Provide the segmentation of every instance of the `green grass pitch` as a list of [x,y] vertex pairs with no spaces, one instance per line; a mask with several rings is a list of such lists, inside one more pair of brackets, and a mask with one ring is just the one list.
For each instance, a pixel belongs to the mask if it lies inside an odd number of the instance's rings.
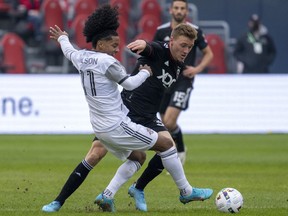
[[[184,167],[187,177],[192,185],[199,187],[210,187],[215,190],[212,198],[203,202],[194,202],[184,205],[179,202],[178,197],[179,193],[170,176],[165,171],[152,182],[148,186],[145,191],[149,214],[154,216],[175,216],[198,215],[205,216],[226,214],[217,211],[214,202],[216,193],[224,187],[233,187],[239,190],[244,198],[244,206],[238,214],[244,216],[261,215],[288,215],[288,134],[232,135],[205,135],[184,135],[188,150],[187,160]],[[15,215],[27,215],[31,216],[48,215],[41,212],[42,206],[53,200],[74,168],[84,157],[90,146],[93,135],[0,135],[0,216]],[[92,171],[81,186],[66,202],[60,211],[54,214],[59,216],[94,215],[105,215],[110,214],[101,212],[93,203],[94,199],[108,184],[121,162],[109,153]],[[134,203],[127,193],[127,189],[142,172],[146,166],[153,153],[149,151],[146,162],[140,171],[119,190],[115,197],[117,211],[116,215],[134,216],[148,214],[135,210]]]

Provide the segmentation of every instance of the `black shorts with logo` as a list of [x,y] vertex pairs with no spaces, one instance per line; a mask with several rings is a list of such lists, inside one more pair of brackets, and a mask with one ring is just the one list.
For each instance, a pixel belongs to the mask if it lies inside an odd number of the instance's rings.
[[164,114],[168,106],[174,107],[180,109],[180,110],[184,110],[188,109],[190,96],[193,89],[194,77],[192,79],[185,77],[182,75],[180,75],[176,82],[171,88],[166,91],[162,99],[161,104],[159,110],[160,114]]

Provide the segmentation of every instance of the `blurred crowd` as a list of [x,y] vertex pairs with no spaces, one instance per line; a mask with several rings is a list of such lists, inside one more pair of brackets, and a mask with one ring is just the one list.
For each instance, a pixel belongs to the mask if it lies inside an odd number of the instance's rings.
[[[169,4],[169,0],[145,0],[141,1],[135,0],[0,0],[0,73],[76,73],[72,66],[68,61],[64,59],[59,46],[53,41],[49,40],[48,27],[57,24],[68,32],[71,40],[79,48],[85,48],[90,49],[82,34],[83,25],[88,15],[100,4],[108,3],[118,5],[120,9],[120,26],[118,31],[122,38],[120,51],[116,58],[126,65],[130,63],[131,54],[128,53],[124,45],[136,38],[140,38],[148,40],[152,40],[157,27],[166,21],[165,17],[169,16],[167,9]],[[227,48],[225,42],[221,41],[215,34],[207,35],[207,39],[212,49],[218,53],[208,69],[203,72],[210,73],[230,73],[231,71],[241,73],[252,73],[256,72],[267,73],[276,56],[276,49],[272,38],[268,35],[267,30],[263,31],[264,26],[258,16],[254,15],[258,19],[254,20],[255,26],[261,27],[261,34],[256,31],[252,32],[250,26],[246,34],[238,38],[234,48],[228,55],[233,56],[233,60],[236,64],[231,67],[231,61],[227,60]],[[192,11],[189,21],[194,22],[196,18]],[[253,21],[251,17],[248,26]],[[263,67],[256,67],[262,65]]]

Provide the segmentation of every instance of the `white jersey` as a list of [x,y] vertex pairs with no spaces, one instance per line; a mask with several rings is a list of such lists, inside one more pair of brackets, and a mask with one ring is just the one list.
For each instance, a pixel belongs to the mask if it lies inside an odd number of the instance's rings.
[[[122,84],[124,88],[126,87],[132,89],[137,87],[142,84],[149,75],[149,72],[145,70],[141,70],[138,77],[134,76],[129,77],[126,72],[125,68],[121,65],[119,61],[112,56],[104,53],[85,50],[76,50],[71,44],[67,36],[62,35],[58,39],[64,54],[73,64],[78,70],[81,77],[81,82],[89,108],[90,114],[90,119],[94,132],[107,132],[115,129],[126,116],[128,112],[128,110],[122,101],[120,93],[118,89],[118,84]],[[125,80],[130,79],[130,82]]]

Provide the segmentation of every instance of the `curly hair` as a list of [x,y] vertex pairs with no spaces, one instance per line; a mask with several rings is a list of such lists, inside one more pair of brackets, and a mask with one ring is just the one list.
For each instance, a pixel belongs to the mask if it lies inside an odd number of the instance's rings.
[[85,25],[83,30],[83,34],[86,38],[86,43],[92,42],[92,47],[96,47],[97,43],[100,39],[109,40],[111,39],[111,36],[118,36],[117,30],[119,26],[119,22],[118,19],[119,15],[118,8],[117,6],[112,7],[108,4],[106,4],[96,9],[88,18],[85,23]]

